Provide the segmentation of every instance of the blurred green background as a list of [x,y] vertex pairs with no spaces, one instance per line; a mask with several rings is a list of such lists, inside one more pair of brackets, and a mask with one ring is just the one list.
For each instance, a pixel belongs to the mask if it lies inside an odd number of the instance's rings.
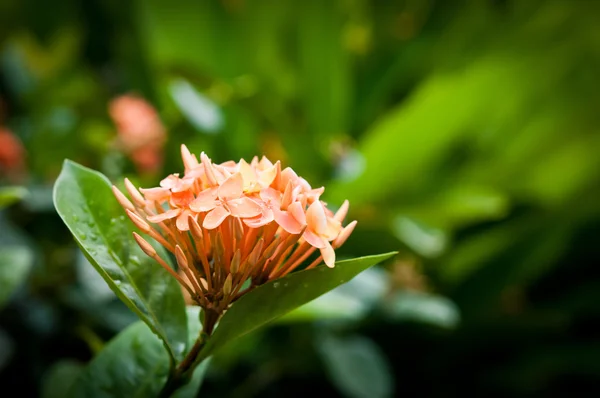
[[[134,319],[83,258],[52,206],[51,190],[65,157],[97,169],[116,182],[126,175],[142,186],[152,186],[169,173],[183,171],[178,149],[181,142],[219,162],[262,154],[291,166],[315,186],[326,185],[324,198],[333,208],[350,199],[350,218],[360,220],[356,232],[339,252],[340,258],[399,250],[399,256],[261,331],[253,334],[214,358],[200,395],[204,397],[281,397],[320,393],[350,398],[398,396],[456,397],[473,396],[557,397],[584,390],[588,396],[600,394],[600,30],[600,1],[487,0],[469,1],[401,0],[397,1],[339,0],[268,1],[248,0],[155,0],[127,2],[112,0],[0,0],[0,185],[26,188],[0,192],[0,256],[0,383],[3,391],[19,391],[19,396],[53,396],[54,386],[80,362],[86,362],[113,336]],[[109,112],[110,101],[124,94],[143,98],[157,110],[166,134],[164,145],[155,143],[152,167],[141,167],[131,149],[121,144],[123,132]]]

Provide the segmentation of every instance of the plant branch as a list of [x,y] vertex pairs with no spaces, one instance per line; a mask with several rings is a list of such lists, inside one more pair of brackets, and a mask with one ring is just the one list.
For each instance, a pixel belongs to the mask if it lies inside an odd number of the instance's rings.
[[165,385],[158,396],[160,398],[165,398],[169,397],[178,389],[187,383],[190,379],[195,368],[199,363],[197,360],[200,353],[208,341],[214,329],[214,327],[219,317],[219,314],[208,310],[205,314],[203,329],[191,349],[182,361],[170,375]]

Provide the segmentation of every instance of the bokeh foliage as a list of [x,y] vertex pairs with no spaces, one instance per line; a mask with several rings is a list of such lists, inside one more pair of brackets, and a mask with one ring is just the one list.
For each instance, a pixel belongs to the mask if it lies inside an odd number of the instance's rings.
[[[145,186],[155,185],[162,175],[137,175],[131,162],[114,147],[115,128],[107,113],[107,103],[117,95],[132,92],[147,98],[158,110],[169,134],[164,174],[181,170],[178,148],[183,141],[195,152],[204,151],[218,161],[264,154],[292,166],[315,185],[326,184],[325,199],[335,206],[348,197],[358,228],[339,254],[346,257],[401,250],[396,260],[343,287],[264,332],[248,335],[213,359],[202,392],[207,396],[261,396],[298,395],[316,391],[353,397],[365,397],[365,390],[386,395],[463,396],[563,396],[577,387],[600,392],[598,329],[600,288],[600,133],[600,77],[600,3],[589,1],[534,0],[372,1],[153,0],[128,2],[92,0],[0,1],[0,122],[20,137],[27,151],[28,176],[15,183],[27,187],[28,194],[0,214],[0,279],[20,283],[0,313],[0,377],[5,385],[17,387],[27,395],[38,395],[52,365],[64,360],[88,361],[112,336],[136,319],[93,272],[51,206],[51,187],[66,157],[101,171],[115,181],[126,175]],[[357,363],[370,365],[380,377],[365,377]]]

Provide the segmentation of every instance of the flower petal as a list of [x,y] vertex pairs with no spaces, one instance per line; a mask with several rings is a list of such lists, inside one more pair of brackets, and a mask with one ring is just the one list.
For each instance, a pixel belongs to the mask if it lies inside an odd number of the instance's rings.
[[292,203],[294,199],[293,190],[293,185],[291,181],[288,181],[287,185],[283,194],[281,202],[281,208],[286,210],[288,206]]
[[327,244],[325,247],[320,249],[321,254],[326,265],[330,268],[334,268],[335,264],[335,252],[332,246],[327,242]]
[[194,196],[192,192],[188,190],[187,191],[177,192],[173,192],[171,195],[170,202],[172,206],[183,207],[189,206],[187,205],[194,200]]
[[301,203],[299,202],[294,202],[288,207],[288,211],[302,226],[306,225],[306,215],[303,207]]
[[345,226],[339,234],[337,238],[332,242],[332,245],[336,248],[338,248],[344,244],[353,231],[357,223],[356,219],[355,221],[350,222],[346,227]]
[[190,189],[193,185],[195,181],[195,178],[188,176],[187,175],[186,177],[179,179],[177,183],[174,187],[170,188],[173,193],[186,191]]
[[239,171],[242,176],[243,180],[243,184],[244,190],[247,190],[255,184],[257,180],[256,172],[244,159],[240,159],[239,164]]
[[349,201],[347,200],[346,199],[335,214],[335,216],[334,216],[337,221],[342,222],[346,216],[348,212],[349,208]]
[[160,181],[160,186],[163,188],[170,189],[176,187],[178,183],[179,179],[178,174],[172,174]]
[[341,223],[333,218],[327,217],[327,226],[325,230],[320,234],[323,238],[329,241],[335,240],[334,239],[338,236],[342,229],[342,227]]
[[214,229],[220,226],[223,221],[230,215],[229,211],[222,206],[219,205],[209,212],[206,216],[203,222],[203,227],[210,230]]
[[298,234],[302,232],[303,225],[300,224],[291,214],[286,211],[282,211],[278,209],[273,209],[273,213],[276,221],[284,230],[291,234]]
[[261,227],[270,223],[274,220],[274,215],[272,210],[268,208],[263,208],[262,214],[258,216],[251,218],[246,218],[242,220],[248,226],[252,228],[257,228]]
[[322,233],[326,231],[327,227],[327,221],[323,206],[319,201],[314,201],[309,207],[306,213],[307,224],[311,230],[320,235]]
[[177,228],[181,231],[187,231],[190,229],[189,224],[189,218],[190,216],[197,220],[198,214],[187,209],[182,211],[180,215],[177,217],[176,224]]
[[242,198],[228,200],[226,204],[229,210],[234,217],[247,218],[258,216],[262,213],[262,206],[248,197],[240,197]]
[[174,218],[180,214],[181,210],[182,209],[170,209],[163,213],[154,215],[147,217],[147,220],[152,223],[157,223],[170,219]]
[[218,195],[221,200],[227,200],[231,199],[238,198],[242,195],[243,191],[243,178],[240,172],[234,174],[225,180],[222,185],[218,189]]
[[274,181],[278,171],[278,167],[277,165],[273,165],[260,172],[259,175],[258,180],[261,186],[265,187],[269,187],[273,182]]
[[267,157],[263,155],[259,163],[259,169],[264,170],[265,170],[273,166],[273,164]]
[[281,194],[278,190],[271,188],[266,188],[262,190],[261,190],[259,195],[261,199],[267,203],[271,204],[274,208],[275,207],[279,208],[281,203]]
[[160,188],[153,188],[145,189],[141,188],[140,191],[144,196],[146,200],[153,202],[154,201],[162,202],[166,200],[170,197],[170,190],[167,188]]
[[312,246],[320,249],[321,248],[325,247],[328,243],[325,239],[323,239],[310,230],[306,229],[302,237],[306,240],[307,244],[308,243]]
[[238,165],[237,164],[235,161],[229,160],[231,161],[227,161],[220,164],[221,167],[228,169],[233,173],[236,169],[237,170]]
[[210,186],[214,186],[218,185],[217,179],[216,178],[214,174],[214,169],[211,161],[208,157],[203,151],[200,156],[202,165],[204,166],[205,175],[208,182]]
[[312,191],[312,189],[310,185],[304,178],[300,177],[298,177],[296,184],[302,188],[302,192],[308,192]]
[[284,190],[287,185],[290,180],[294,186],[298,178],[298,176],[290,167],[286,167],[281,173],[281,186],[277,188]]
[[196,198],[189,205],[190,209],[196,212],[205,212],[214,209],[217,204],[216,200],[217,198],[217,188],[209,188],[199,193]]
[[181,146],[181,153],[185,169],[186,172],[193,169],[198,166],[198,161],[195,155],[191,154],[191,153],[187,147],[183,144]]

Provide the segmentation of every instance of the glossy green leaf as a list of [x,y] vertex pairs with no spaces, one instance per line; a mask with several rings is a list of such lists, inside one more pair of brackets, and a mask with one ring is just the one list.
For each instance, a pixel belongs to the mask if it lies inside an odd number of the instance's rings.
[[8,206],[20,200],[26,196],[27,192],[26,188],[18,187],[4,187],[0,189],[0,208]]
[[0,307],[2,307],[9,299],[15,290],[21,285],[28,274],[32,264],[33,257],[31,252],[28,248],[21,246],[13,247],[0,247]]
[[394,386],[390,366],[381,350],[370,340],[361,336],[336,337],[332,336],[325,336],[318,340],[318,347],[326,369],[332,382],[345,396],[353,398],[376,398],[391,397]]
[[[138,321],[127,328],[108,343],[105,347],[87,366],[78,378],[70,391],[69,397],[155,397],[161,391],[169,373],[169,359],[161,341],[144,323]],[[200,385],[207,367],[207,362],[196,369],[190,382],[179,390],[173,395],[180,398],[195,396]],[[195,341],[200,331],[199,312],[198,308],[190,307],[187,312],[190,335],[185,337],[190,341]]]
[[202,358],[206,358],[222,346],[268,323],[309,302],[340,285],[344,284],[366,269],[393,256],[395,252],[364,257],[338,262],[333,270],[323,266],[290,274],[284,277],[261,286],[244,296],[231,307],[223,317],[213,335],[202,352]]
[[135,243],[128,228],[129,224],[123,216],[123,210],[113,196],[110,183],[102,174],[67,160],[55,185],[54,200],[57,211],[74,236],[78,244],[92,264],[120,299],[140,317],[164,342],[173,357],[180,358],[185,348],[187,337],[186,319],[184,301],[178,284],[161,266],[147,257]]

